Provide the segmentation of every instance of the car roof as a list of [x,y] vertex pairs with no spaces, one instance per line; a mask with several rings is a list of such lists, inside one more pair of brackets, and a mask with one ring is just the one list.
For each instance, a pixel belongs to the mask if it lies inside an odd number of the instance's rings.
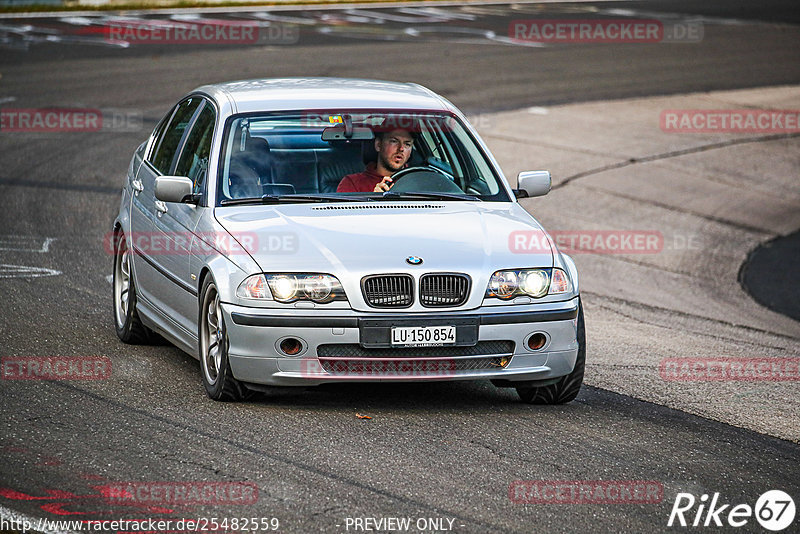
[[193,91],[204,93],[212,97],[224,108],[229,103],[231,113],[312,109],[318,110],[334,108],[345,109],[388,109],[451,110],[448,102],[423,86],[416,84],[363,79],[315,77],[311,78],[281,78],[242,80],[203,86]]

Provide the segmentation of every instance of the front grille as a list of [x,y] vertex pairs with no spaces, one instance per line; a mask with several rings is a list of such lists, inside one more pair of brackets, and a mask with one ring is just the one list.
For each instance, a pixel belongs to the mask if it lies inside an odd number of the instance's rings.
[[460,306],[466,301],[469,295],[470,283],[470,279],[467,275],[461,274],[424,274],[420,280],[420,301],[423,306],[430,307],[443,307]]
[[396,275],[378,275],[366,277],[362,281],[362,293],[368,305],[378,308],[403,308],[411,306],[413,302],[413,278],[409,275],[400,274]]
[[395,348],[365,348],[358,344],[323,344],[318,347],[317,353],[320,358],[434,358],[445,358],[449,357],[511,355],[514,350],[514,342],[509,340],[493,340],[489,341],[481,341],[472,346],[407,347]]
[[485,357],[481,358],[453,359],[443,359],[433,360],[427,359],[365,360],[329,359],[320,359],[320,365],[327,372],[336,376],[354,378],[368,378],[372,377],[391,378],[411,378],[423,376],[434,377],[445,377],[454,375],[457,371],[465,371],[495,369],[501,369],[508,365],[510,357]]
[[365,348],[358,344],[327,344],[318,346],[317,353],[321,367],[327,372],[337,376],[355,379],[364,378],[389,378],[442,377],[455,376],[457,372],[479,370],[502,369],[509,365],[515,346],[514,342],[509,340],[480,341],[475,346],[451,347],[441,347]]

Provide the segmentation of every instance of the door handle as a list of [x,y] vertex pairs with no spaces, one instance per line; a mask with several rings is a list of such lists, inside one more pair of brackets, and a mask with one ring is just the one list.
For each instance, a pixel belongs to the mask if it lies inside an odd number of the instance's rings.
[[165,202],[158,200],[156,200],[154,204],[158,213],[159,218],[162,214],[167,212],[168,210],[167,204]]
[[139,179],[134,179],[130,181],[131,186],[137,195],[143,191],[144,187],[142,183]]

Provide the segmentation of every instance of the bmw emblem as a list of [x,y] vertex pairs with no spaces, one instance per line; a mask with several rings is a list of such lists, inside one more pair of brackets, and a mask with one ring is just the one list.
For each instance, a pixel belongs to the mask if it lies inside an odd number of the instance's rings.
[[419,257],[415,256],[408,256],[405,261],[409,264],[412,265],[419,265],[423,263],[423,259]]

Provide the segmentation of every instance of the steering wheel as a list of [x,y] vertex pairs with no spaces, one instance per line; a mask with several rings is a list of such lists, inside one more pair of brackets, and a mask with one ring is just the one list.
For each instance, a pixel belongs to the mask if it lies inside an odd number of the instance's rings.
[[393,184],[389,191],[398,192],[410,192],[415,191],[420,192],[465,193],[453,181],[453,177],[444,171],[433,166],[427,167],[416,166],[403,169],[395,173],[392,177]]

